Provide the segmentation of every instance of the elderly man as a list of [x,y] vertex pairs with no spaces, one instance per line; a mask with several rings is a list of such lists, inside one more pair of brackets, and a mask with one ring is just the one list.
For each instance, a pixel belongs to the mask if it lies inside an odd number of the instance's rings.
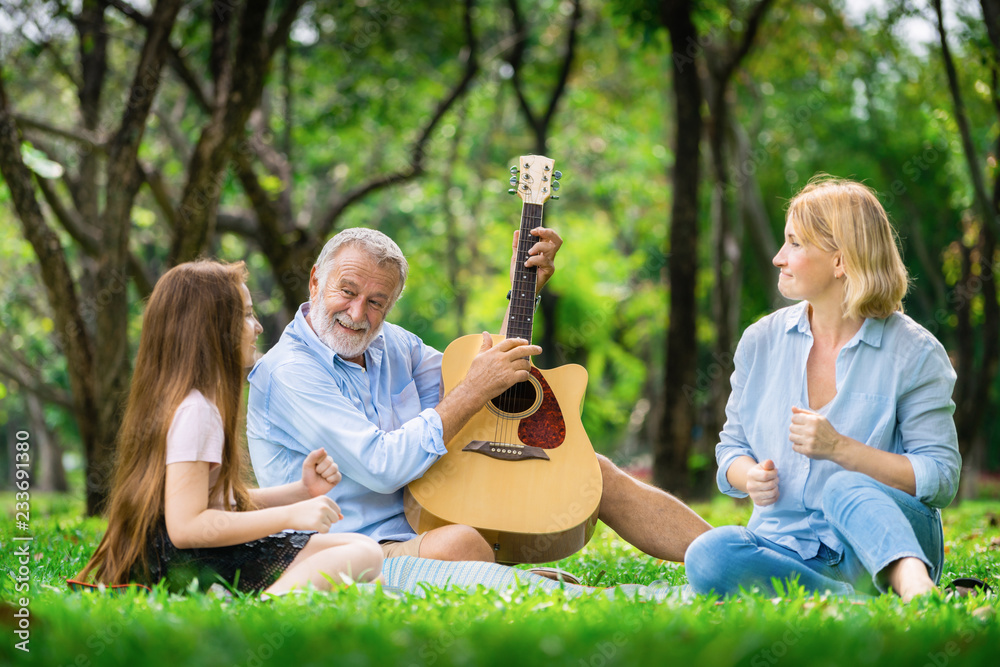
[[[402,291],[409,270],[405,257],[392,239],[375,230],[356,228],[342,231],[327,242],[310,274],[310,301],[302,305],[276,345],[258,361],[249,377],[248,441],[254,469],[261,487],[281,485],[298,478],[307,453],[324,446],[338,464],[344,480],[330,492],[345,517],[332,530],[367,534],[381,543],[386,557],[407,555],[446,560],[495,560],[491,546],[471,526],[449,525],[415,536],[403,514],[403,487],[420,476],[447,451],[445,445],[489,400],[528,376],[528,356],[540,354],[541,348],[521,339],[507,339],[494,346],[488,334],[463,383],[442,399],[441,353],[427,346],[415,335],[384,320]],[[631,478],[604,457],[599,457],[604,486],[598,517],[643,552],[662,559],[681,561],[690,542],[711,527],[676,498]],[[555,231],[540,227],[530,232],[538,237],[524,266],[536,266],[538,291],[554,272],[554,258],[563,241]]]

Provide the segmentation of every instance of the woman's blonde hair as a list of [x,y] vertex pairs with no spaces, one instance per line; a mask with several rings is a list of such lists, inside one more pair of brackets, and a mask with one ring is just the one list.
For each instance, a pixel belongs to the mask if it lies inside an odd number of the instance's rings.
[[789,203],[786,218],[792,225],[801,241],[828,251],[840,251],[845,272],[844,315],[853,318],[883,318],[903,309],[902,300],[909,286],[909,278],[898,248],[896,234],[874,190],[858,182],[822,174],[814,177]]
[[178,265],[160,277],[145,308],[140,343],[123,422],[117,438],[116,461],[108,507],[108,529],[96,552],[77,578],[84,580],[92,575],[97,582],[108,584],[126,584],[132,574],[149,575],[146,546],[163,519],[166,463],[166,439],[177,407],[194,388],[215,399],[223,421],[224,443],[218,479],[209,492],[209,497],[234,498],[238,511],[253,508],[244,475],[247,468],[237,429],[243,384],[242,343],[245,324],[245,306],[241,289],[248,275],[243,262],[228,264],[203,260]]

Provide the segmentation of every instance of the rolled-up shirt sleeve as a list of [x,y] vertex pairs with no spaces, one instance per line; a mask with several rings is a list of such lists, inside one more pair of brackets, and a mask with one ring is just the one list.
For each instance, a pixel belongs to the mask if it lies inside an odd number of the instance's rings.
[[[323,446],[337,463],[344,475],[377,493],[393,493],[421,475],[446,451],[443,441],[443,429],[439,414],[432,408],[425,409],[393,431],[380,430],[342,393],[336,383],[318,367],[305,364],[295,364],[275,369],[267,388],[266,406],[270,427],[284,432],[281,442],[304,456],[311,451]],[[277,434],[271,432],[270,439],[275,440]]]
[[732,486],[727,477],[728,470],[734,461],[742,456],[756,458],[746,438],[740,417],[739,408],[747,380],[749,357],[748,350],[752,345],[745,334],[738,345],[735,357],[734,370],[731,376],[731,391],[726,408],[727,419],[719,436],[720,440],[716,447],[716,457],[718,465],[717,484],[721,492],[732,497],[741,498],[747,497],[748,494]]
[[443,397],[443,385],[441,371],[442,353],[423,343],[414,335],[410,354],[413,370],[412,374],[420,400],[422,409],[437,407]]
[[956,407],[951,397],[957,377],[944,349],[935,341],[915,366],[907,388],[899,398],[897,405],[897,433],[904,456],[911,462],[915,477],[917,498],[929,506],[940,508],[947,506],[957,494],[961,465],[961,461],[953,415]]

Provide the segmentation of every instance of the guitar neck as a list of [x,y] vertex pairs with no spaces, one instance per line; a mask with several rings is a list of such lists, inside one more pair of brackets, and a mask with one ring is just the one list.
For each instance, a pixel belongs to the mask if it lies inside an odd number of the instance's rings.
[[543,204],[524,203],[522,209],[519,238],[515,263],[516,271],[512,282],[509,315],[506,334],[507,338],[521,338],[530,342],[532,338],[537,272],[536,267],[524,267],[525,262],[530,258],[528,252],[537,240],[529,231],[542,225]]

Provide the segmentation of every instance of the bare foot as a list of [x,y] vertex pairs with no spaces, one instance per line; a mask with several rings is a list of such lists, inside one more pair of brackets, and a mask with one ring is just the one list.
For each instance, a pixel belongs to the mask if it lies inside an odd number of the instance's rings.
[[900,597],[904,603],[908,603],[915,597],[933,592],[936,588],[933,581],[930,577],[926,565],[920,560],[913,557],[905,557],[890,564],[885,570],[889,584]]

